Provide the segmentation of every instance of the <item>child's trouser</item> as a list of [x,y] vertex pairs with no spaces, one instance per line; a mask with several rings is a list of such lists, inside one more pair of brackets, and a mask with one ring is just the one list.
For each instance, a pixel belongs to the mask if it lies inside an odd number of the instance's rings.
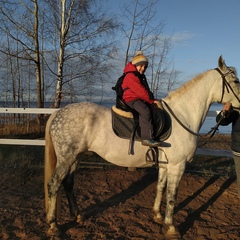
[[133,100],[135,101],[127,102],[126,104],[139,113],[139,123],[141,131],[141,139],[144,140],[153,139],[153,132],[152,117],[151,112],[147,103],[146,103],[141,100]]

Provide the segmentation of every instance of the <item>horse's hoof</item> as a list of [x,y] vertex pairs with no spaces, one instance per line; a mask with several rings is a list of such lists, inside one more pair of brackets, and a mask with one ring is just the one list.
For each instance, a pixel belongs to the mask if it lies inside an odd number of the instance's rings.
[[168,229],[166,234],[165,235],[166,239],[173,240],[181,239],[181,237],[178,231],[177,232],[174,226],[168,226]]
[[156,223],[163,224],[161,213],[160,215],[159,213],[154,215],[154,220]]
[[59,236],[63,233],[62,232],[55,223],[54,224],[50,224],[50,227],[47,232],[47,235],[52,236]]
[[49,236],[60,236],[62,234],[61,230],[57,229],[50,229],[52,228],[48,229],[47,234]]

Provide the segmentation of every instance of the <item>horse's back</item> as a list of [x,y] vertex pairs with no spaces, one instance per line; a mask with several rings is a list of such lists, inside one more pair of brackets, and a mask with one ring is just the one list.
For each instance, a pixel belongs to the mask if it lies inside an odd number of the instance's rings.
[[90,122],[94,120],[95,122],[97,116],[102,116],[106,114],[106,112],[110,113],[110,109],[103,106],[88,102],[79,102],[81,103],[77,103],[69,104],[63,108],[59,110],[55,116],[55,118],[53,119],[51,124],[57,124],[60,128],[60,126],[69,125],[73,126],[74,124],[78,124],[77,125],[83,121]]

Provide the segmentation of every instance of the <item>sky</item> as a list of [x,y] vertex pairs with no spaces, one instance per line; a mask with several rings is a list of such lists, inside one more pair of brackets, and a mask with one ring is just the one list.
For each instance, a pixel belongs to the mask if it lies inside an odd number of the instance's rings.
[[[219,55],[222,55],[227,65],[235,67],[238,72],[238,77],[240,77],[240,0],[159,0],[157,6],[157,16],[160,20],[164,20],[165,24],[163,34],[172,35],[172,42],[173,46],[170,53],[170,57],[172,57],[174,62],[174,67],[176,70],[181,72],[181,81],[188,81],[196,75],[210,69],[217,67]],[[121,7],[130,0],[109,0],[109,9],[116,12],[116,16],[121,17]]]

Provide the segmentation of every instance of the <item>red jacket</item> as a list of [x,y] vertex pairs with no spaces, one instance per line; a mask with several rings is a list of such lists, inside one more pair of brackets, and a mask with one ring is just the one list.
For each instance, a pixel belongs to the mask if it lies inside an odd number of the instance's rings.
[[[128,73],[125,77],[122,84],[122,88],[125,89],[126,89],[123,94],[123,99],[125,102],[129,102],[138,99],[145,101],[150,104],[154,103],[154,99],[152,97],[151,99],[151,94],[150,90],[145,87],[141,82],[140,78],[136,75],[133,73]],[[137,72],[137,70],[135,66],[130,62],[125,66],[124,73],[131,72]],[[147,83],[146,84],[148,87]]]

